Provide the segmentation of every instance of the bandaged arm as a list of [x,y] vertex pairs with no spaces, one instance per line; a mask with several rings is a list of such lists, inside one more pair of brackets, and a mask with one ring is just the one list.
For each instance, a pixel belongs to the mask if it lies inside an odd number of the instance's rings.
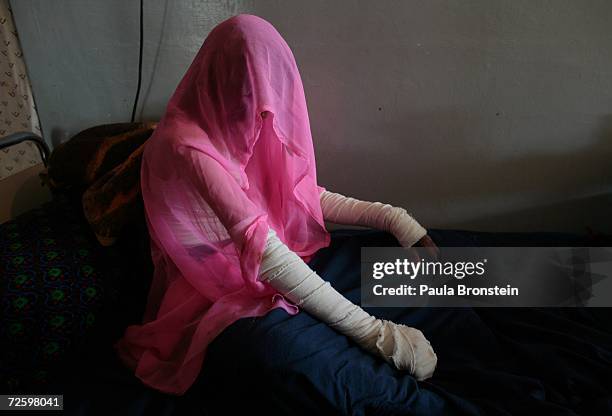
[[374,228],[389,232],[395,236],[402,246],[408,247],[413,245],[428,233],[404,208],[378,202],[363,201],[325,190],[320,195],[321,206],[324,219],[330,222],[349,225],[356,225]]
[[[259,279],[268,283],[287,298],[315,317],[352,339],[365,349],[382,357],[399,369],[406,369],[420,379],[428,378],[433,373],[437,360],[429,344],[421,332],[413,328],[374,318],[345,298],[324,281],[296,254],[279,240],[272,228],[269,233],[259,270]],[[187,168],[186,176],[194,180],[194,185],[200,190],[230,234],[234,224],[245,220],[245,212],[255,211],[251,203],[237,183],[225,180],[227,172],[216,160],[192,148],[180,147],[180,153],[187,163],[181,165]],[[219,187],[217,183],[225,183]]]
[[288,299],[304,310],[354,341],[363,348],[373,354],[380,356],[400,370],[407,370],[419,380],[427,379],[432,375],[437,362],[437,358],[430,344],[419,330],[403,325],[375,318],[337,292],[329,283],[325,281],[279,239],[274,231],[270,229],[259,272],[260,280],[268,283]]

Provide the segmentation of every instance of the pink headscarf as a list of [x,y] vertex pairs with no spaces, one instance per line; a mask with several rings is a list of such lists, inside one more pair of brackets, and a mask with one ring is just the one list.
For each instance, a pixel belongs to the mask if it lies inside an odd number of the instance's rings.
[[324,226],[319,197],[324,188],[317,185],[313,147],[302,82],[291,50],[272,25],[257,16],[239,15],[226,20],[212,30],[170,100],[165,114],[145,148],[141,171],[141,185],[151,239],[152,254],[155,270],[143,324],[130,326],[115,346],[120,357],[146,385],[168,393],[183,394],[192,384],[200,371],[208,344],[228,326],[240,318],[264,315],[273,308],[284,308],[290,315],[298,312],[297,308],[268,285],[258,281],[258,272],[269,226],[273,228],[284,243],[307,262],[319,248],[329,245],[329,235]]

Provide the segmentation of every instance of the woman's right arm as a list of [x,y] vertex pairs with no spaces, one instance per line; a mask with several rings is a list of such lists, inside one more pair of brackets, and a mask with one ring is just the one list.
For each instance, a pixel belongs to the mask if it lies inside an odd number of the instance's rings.
[[407,326],[376,318],[366,312],[360,307],[351,302],[334,289],[305,263],[301,258],[281,242],[274,231],[270,229],[259,272],[260,280],[268,283],[287,298],[307,312],[353,340],[360,346],[371,353],[380,356],[400,370],[407,370],[419,380],[431,378],[437,362],[437,358],[429,342],[419,330]]

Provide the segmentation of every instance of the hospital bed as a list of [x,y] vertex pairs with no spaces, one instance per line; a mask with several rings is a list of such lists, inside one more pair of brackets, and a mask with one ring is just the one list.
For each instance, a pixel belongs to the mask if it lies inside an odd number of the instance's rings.
[[[199,379],[183,397],[167,395],[144,386],[116,357],[111,346],[128,324],[140,322],[152,273],[145,221],[131,224],[129,233],[112,247],[101,247],[82,215],[79,199],[69,195],[55,194],[53,200],[0,225],[2,326],[0,339],[3,392],[63,393],[67,415],[109,414],[164,415],[259,413],[285,415],[407,415],[416,414],[439,415],[463,414],[470,415],[544,414],[575,415],[612,413],[612,309],[516,308],[368,308],[369,313],[421,329],[433,345],[440,361],[433,378],[419,383],[406,372],[397,371],[304,312],[292,317],[279,309],[259,318],[243,318],[229,327],[211,344]],[[309,265],[352,301],[359,303],[360,247],[398,245],[391,235],[374,230],[333,230],[331,246],[318,252]],[[610,239],[555,233],[487,233],[447,230],[428,230],[438,246],[499,246],[540,245],[547,246],[610,245]]]

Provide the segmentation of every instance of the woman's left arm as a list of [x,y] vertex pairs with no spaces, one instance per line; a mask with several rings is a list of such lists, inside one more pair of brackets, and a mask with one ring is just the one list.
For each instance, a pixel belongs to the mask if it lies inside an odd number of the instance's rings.
[[437,257],[438,249],[432,239],[427,235],[427,231],[403,208],[377,202],[364,201],[325,190],[319,195],[324,219],[333,223],[364,226],[378,229],[392,233],[403,247],[409,247],[415,245],[426,247],[431,256]]

